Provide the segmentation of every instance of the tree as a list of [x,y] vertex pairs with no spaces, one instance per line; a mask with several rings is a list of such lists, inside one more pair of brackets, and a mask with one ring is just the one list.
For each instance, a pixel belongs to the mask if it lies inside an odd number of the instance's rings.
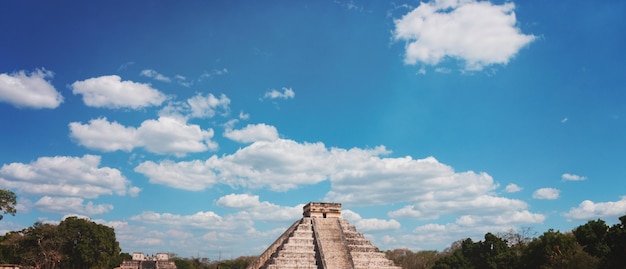
[[396,249],[392,250],[386,251],[386,257],[391,260],[397,265],[403,268],[419,269],[422,268],[424,269],[433,267],[435,262],[440,256],[439,252],[435,251],[423,251],[413,252],[408,249]]
[[120,249],[119,244],[116,240],[114,229],[91,221],[75,217],[68,217],[59,224],[60,235],[64,238],[63,250],[66,255],[63,263],[65,268],[112,268],[111,262],[117,260],[120,253]]
[[607,236],[607,244],[610,249],[609,255],[608,253],[606,261],[604,268],[619,268],[621,269],[626,268],[626,215],[619,217],[620,223],[614,225],[610,227]]
[[578,243],[583,246],[583,250],[591,255],[596,257],[603,258],[609,254],[610,250],[609,246],[607,245],[606,238],[609,232],[609,228],[603,220],[599,219],[595,221],[589,221],[585,224],[580,226],[573,230],[573,234],[574,234]]
[[528,245],[522,258],[521,268],[553,268],[557,269],[561,268],[565,269],[584,268],[598,268],[599,260],[585,252],[580,244],[576,240],[572,233],[563,233],[549,229],[547,232],[535,239]]
[[[14,216],[16,212],[16,211],[15,207],[17,203],[16,201],[16,197],[15,193],[9,190],[4,189],[0,189],[0,210],[4,214],[10,214]],[[4,215],[0,214],[0,215],[0,220],[2,220]]]

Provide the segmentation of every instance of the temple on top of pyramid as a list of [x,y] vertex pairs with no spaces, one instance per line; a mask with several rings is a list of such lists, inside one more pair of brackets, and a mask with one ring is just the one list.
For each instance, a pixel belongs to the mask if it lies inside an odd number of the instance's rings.
[[346,220],[341,217],[341,203],[310,202],[303,207],[303,218],[294,223],[251,264],[246,268],[251,269],[293,269],[304,268],[327,269],[402,269],[386,258],[384,254],[360,233]]
[[341,218],[341,203],[332,203],[314,202],[310,202],[303,207],[303,217],[308,217],[337,218]]

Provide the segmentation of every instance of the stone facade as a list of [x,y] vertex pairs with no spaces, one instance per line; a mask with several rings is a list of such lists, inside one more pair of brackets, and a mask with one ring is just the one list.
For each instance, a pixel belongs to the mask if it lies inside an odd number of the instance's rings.
[[303,207],[303,217],[318,218],[341,218],[341,203],[330,203],[310,202]]
[[345,219],[341,218],[341,203],[309,203],[303,207],[303,218],[297,221],[290,227],[262,254],[250,265],[247,269],[291,269],[304,268],[327,269],[400,269],[377,248],[351,225]]
[[169,261],[169,254],[165,253],[158,253],[152,256],[147,256],[142,253],[138,252],[134,252],[132,255],[132,260],[124,260],[120,266],[115,269],[176,269],[176,265],[173,261]]

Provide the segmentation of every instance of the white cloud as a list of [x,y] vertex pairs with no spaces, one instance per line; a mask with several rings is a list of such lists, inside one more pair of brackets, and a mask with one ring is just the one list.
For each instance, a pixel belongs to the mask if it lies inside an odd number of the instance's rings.
[[43,69],[36,69],[33,73],[28,73],[21,71],[10,74],[4,73],[0,74],[0,102],[5,102],[17,107],[22,107],[38,109],[45,108],[57,108],[63,101],[63,97],[47,79],[53,77],[53,72]]
[[177,101],[175,102],[169,102],[164,108],[159,111],[159,116],[180,118],[186,120],[192,118],[209,118],[213,117],[218,113],[223,116],[230,114],[230,100],[227,96],[223,94],[217,97],[212,94],[205,95],[204,97],[200,92],[193,97],[188,99],[184,102]]
[[[323,143],[298,143],[294,141],[280,138],[274,141],[257,141],[229,155],[213,156],[204,161],[175,163],[166,161],[160,163],[144,162],[137,170],[147,175],[152,181],[178,188],[184,188],[181,183],[193,185],[196,190],[208,188],[216,184],[226,184],[233,187],[266,188],[276,191],[284,191],[304,185],[315,184],[326,180],[330,181],[330,190],[323,200],[341,202],[345,204],[374,205],[405,203],[405,207],[390,212],[389,216],[395,218],[436,219],[443,215],[452,216],[463,214],[485,222],[491,221],[491,225],[513,225],[540,221],[544,216],[528,212],[528,204],[523,201],[494,195],[498,185],[487,173],[463,172],[456,172],[450,167],[431,157],[420,159],[383,157],[389,153],[383,146],[370,149],[353,148],[348,150],[339,148],[327,148]],[[231,208],[252,207],[258,203],[258,197],[246,195],[231,195],[220,198],[218,205]],[[253,216],[254,210],[243,210],[249,215]],[[504,215],[509,219],[497,219]],[[171,175],[165,171],[175,171]],[[152,168],[143,170],[147,166]],[[191,167],[195,169],[181,169]],[[161,170],[156,168],[162,166]]]
[[536,190],[532,195],[533,198],[538,199],[552,200],[557,199],[559,198],[560,190],[553,188],[543,188]]
[[216,203],[220,206],[228,208],[252,208],[260,205],[259,196],[255,195],[241,194],[230,194],[219,198]]
[[564,173],[561,177],[563,181],[582,181],[587,179],[587,177],[583,176],[576,175],[574,174]]
[[356,227],[358,231],[363,232],[379,231],[388,230],[398,230],[401,226],[399,222],[393,219],[389,220],[386,220],[374,218],[364,219],[358,214],[350,210],[342,210],[342,217],[349,221],[349,223]]
[[137,147],[143,147],[150,152],[160,154],[172,154],[178,156],[183,156],[188,153],[197,152],[203,152],[209,150],[214,150],[218,147],[217,143],[211,140],[214,134],[211,128],[204,130],[198,125],[185,123],[185,119],[169,117],[160,117],[156,120],[145,120],[138,128],[130,127],[126,127],[116,122],[110,122],[105,118],[101,118],[92,120],[87,124],[73,122],[69,124],[70,130],[70,136],[75,139],[78,143],[91,149],[106,151],[112,151],[119,150],[130,151]]
[[239,119],[244,120],[248,120],[250,116],[250,114],[249,113],[245,113],[242,111],[240,111],[239,115]]
[[84,199],[76,197],[56,197],[44,196],[37,201],[34,205],[36,207],[41,211],[52,212],[63,214],[76,214],[97,215],[106,213],[113,209],[113,205],[105,204],[95,205],[90,201],[86,204],[84,204]]
[[521,191],[522,189],[521,187],[515,184],[511,183],[512,184],[508,184],[505,188],[505,191],[509,193],[513,193]]
[[427,217],[425,216],[418,210],[414,210],[415,206],[411,205],[409,205],[402,208],[388,213],[389,216],[393,218],[404,218],[419,219]]
[[188,153],[193,152],[203,152],[209,150],[216,150],[218,146],[217,143],[211,140],[214,134],[212,129],[202,130],[199,125],[189,124],[178,119],[166,117],[161,117],[157,120],[145,120],[137,130],[137,137],[148,151],[159,154],[173,154],[177,156],[183,156]]
[[523,224],[535,224],[542,223],[546,218],[544,215],[531,213],[525,210],[518,211],[510,211],[495,215],[484,216],[478,215],[459,215],[453,222],[445,223],[430,223],[419,226],[414,229],[412,235],[400,234],[396,237],[386,240],[393,242],[393,246],[403,245],[410,248],[429,249],[436,249],[442,246],[463,238],[471,238],[474,240],[481,240],[485,233],[489,232],[493,233],[506,232],[516,225]]
[[[292,222],[301,216],[291,216],[285,227],[280,227],[262,232],[256,230],[253,226],[253,216],[244,210],[233,214],[221,215],[211,211],[202,211],[187,215],[168,213],[160,213],[149,211],[144,212],[129,219],[129,223],[122,223],[116,226],[116,233],[123,249],[144,249],[145,251],[158,252],[164,249],[180,249],[179,256],[190,256],[198,253],[221,253],[225,256],[238,255],[255,255],[266,249],[267,243],[279,236]],[[148,246],[140,240],[148,237],[154,239],[155,246]],[[257,205],[249,205],[254,207],[261,206],[267,202],[261,202]],[[242,253],[242,249],[250,249],[251,252]],[[259,212],[259,216],[268,212]],[[290,207],[279,207],[286,209]]]
[[264,95],[264,99],[291,99],[295,98],[295,92],[290,88],[282,87],[283,92],[277,91],[279,90],[273,89],[265,93]]
[[107,152],[119,150],[130,151],[138,145],[137,136],[137,129],[132,127],[126,127],[116,122],[110,122],[105,118],[91,119],[88,124],[84,124],[76,122],[72,122],[69,124],[70,132],[70,136],[78,141],[79,144],[91,149],[95,149]]
[[249,124],[242,129],[237,130],[225,129],[224,136],[234,141],[242,143],[249,143],[259,141],[274,141],[278,139],[278,133],[277,129],[273,126],[268,125],[262,123],[258,124]]
[[159,81],[166,82],[171,82],[171,79],[168,77],[161,74],[154,70],[150,69],[145,69],[140,72],[140,75],[146,77],[152,78]]
[[129,181],[116,169],[108,167],[100,167],[100,156],[90,155],[85,155],[81,157],[68,157],[64,156],[48,157],[41,157],[29,164],[19,163],[4,164],[0,169],[0,185],[17,190],[22,193],[38,195],[65,196],[70,196],[86,198],[96,198],[102,195],[110,195],[114,193],[118,195],[135,194],[139,191],[131,186]]
[[626,196],[622,196],[619,201],[602,202],[596,203],[590,200],[586,200],[580,203],[578,207],[570,209],[567,213],[563,214],[568,220],[588,220],[598,218],[609,218],[618,217],[622,215],[626,212]]
[[161,105],[166,99],[165,95],[152,87],[148,84],[138,83],[130,81],[121,81],[120,77],[116,75],[110,75],[87,79],[87,80],[74,82],[71,86],[75,95],[79,94],[83,95],[83,101],[87,106],[109,108],[126,108],[139,109],[144,107]]
[[137,166],[134,170],[139,173],[143,174],[149,178],[150,183],[166,185],[174,188],[195,191],[203,190],[212,186],[216,183],[216,175],[213,169],[209,166],[197,160],[192,161],[175,163],[171,161],[162,161],[158,164],[151,161],[144,162]]
[[145,211],[138,215],[131,217],[130,220],[146,223],[162,225],[166,225],[170,227],[191,227],[207,229],[228,230],[234,230],[243,227],[250,227],[253,222],[247,221],[242,221],[231,216],[223,217],[212,211],[200,211],[191,215],[184,215],[168,213],[160,213],[149,211]]
[[462,1],[438,0],[430,2],[423,2],[416,8],[401,18],[395,20],[394,39],[407,41],[405,63],[410,64],[422,63],[435,66],[447,57],[459,59],[465,61],[465,70],[480,70],[491,64],[507,64],[512,57],[523,47],[535,39],[534,35],[525,35],[516,26],[518,22],[514,12],[515,5],[511,2],[498,5],[485,1],[466,0]]
[[211,78],[215,76],[219,76],[228,74],[228,72],[229,72],[227,68],[224,68],[220,69],[213,69],[213,70],[209,72],[205,72],[201,75],[199,80],[202,80],[206,78]]
[[187,100],[191,110],[191,116],[197,118],[209,118],[215,116],[216,110],[221,108],[222,114],[228,114],[230,111],[229,104],[230,106],[230,100],[227,96],[223,94],[218,98],[211,94],[204,96],[200,93],[195,96]]
[[246,194],[229,194],[218,199],[216,204],[223,207],[240,209],[241,211],[237,213],[237,216],[242,219],[260,220],[269,221],[293,221],[302,217],[302,204],[291,207],[280,206],[266,201],[259,201],[259,196]]

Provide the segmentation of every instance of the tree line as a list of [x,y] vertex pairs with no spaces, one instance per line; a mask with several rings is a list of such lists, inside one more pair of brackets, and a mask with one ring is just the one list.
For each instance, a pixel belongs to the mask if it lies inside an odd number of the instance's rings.
[[[528,268],[546,269],[550,268],[561,269],[626,269],[626,215],[619,217],[620,223],[610,226],[602,219],[592,220],[577,227],[570,232],[561,232],[550,229],[537,237],[530,228],[496,234],[486,233],[483,240],[475,242],[469,238],[454,242],[449,248],[441,252],[431,250],[414,252],[407,249],[386,250],[386,256],[404,269],[446,269],[450,268],[463,269],[515,269]],[[59,225],[37,222],[32,226],[19,231],[10,232],[0,237],[0,264],[18,264],[25,267],[48,269],[64,268],[71,269],[86,269],[113,268],[120,265],[123,260],[131,260],[129,253],[122,253],[113,228],[84,219],[75,217],[67,217]],[[256,257],[240,257],[231,260],[217,261],[210,261],[206,258],[180,258],[173,254],[172,258],[178,269],[245,269]],[[0,213],[15,215],[16,196],[12,191],[0,189]]]
[[476,242],[469,238],[455,242],[447,249],[442,252],[434,251],[423,251],[415,252],[405,249],[399,249],[387,251],[386,256],[405,269],[420,269],[424,268],[441,269],[455,268],[460,269],[514,269],[529,268],[546,269],[550,268],[561,269],[626,269],[626,215],[619,218],[620,222],[611,226],[607,225],[605,221],[600,219],[588,221],[569,232],[562,232],[551,229],[538,236],[531,235],[531,228],[525,228],[517,232],[511,232],[495,234],[486,233],[483,240]]
[[18,264],[25,267],[48,269],[64,268],[71,269],[100,268],[112,268],[119,265],[124,257],[130,257],[122,254],[114,232],[113,228],[84,219],[75,217],[67,217],[59,225],[37,222],[32,226],[19,231],[10,232],[0,237],[0,263],[11,264]]

